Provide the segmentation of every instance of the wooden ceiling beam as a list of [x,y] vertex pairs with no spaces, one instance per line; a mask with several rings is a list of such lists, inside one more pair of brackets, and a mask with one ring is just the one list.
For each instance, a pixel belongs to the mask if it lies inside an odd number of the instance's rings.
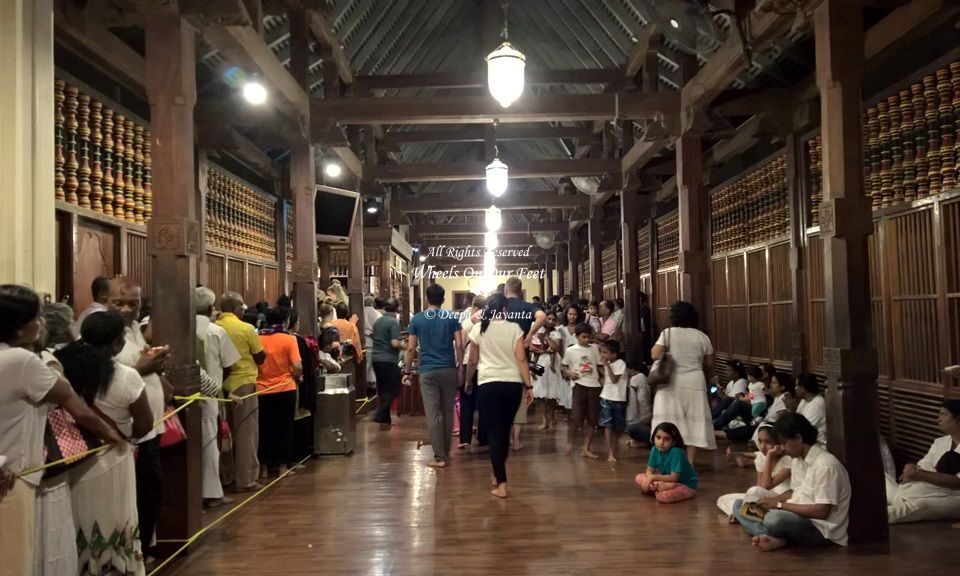
[[[367,166],[366,178],[383,182],[412,182],[431,181],[435,182],[485,180],[485,162],[461,162],[444,164],[410,164]],[[526,178],[550,178],[620,174],[620,161],[616,159],[554,159],[542,160],[511,161],[509,165],[509,175],[511,179]]]
[[[357,76],[350,89],[357,92],[376,90],[448,88],[487,88],[487,75],[485,70],[469,73],[452,72],[448,73],[382,75]],[[524,82],[527,86],[561,84],[602,84],[622,79],[623,73],[620,69],[582,69],[560,70],[540,70],[527,68],[525,72]]]
[[337,70],[337,74],[344,83],[352,84],[355,80],[350,63],[340,39],[336,36],[328,19],[324,13],[318,9],[311,9],[307,12],[309,20],[308,25],[321,46],[329,49]]
[[272,159],[268,156],[255,144],[234,128],[221,125],[220,129],[209,129],[198,131],[198,139],[200,146],[224,151],[232,154],[258,172],[273,179],[279,179],[279,171]]
[[[484,126],[476,125],[453,129],[393,131],[384,133],[380,140],[383,145],[392,146],[409,143],[428,142],[485,142]],[[592,133],[591,127],[541,125],[537,126],[514,126],[506,125],[497,128],[496,141],[503,141],[548,138],[588,138]]]
[[[476,212],[485,210],[492,202],[486,194],[468,195],[424,194],[415,198],[393,200],[390,208],[400,214],[420,212],[426,213],[443,212]],[[582,195],[559,195],[554,190],[512,190],[508,194],[494,202],[503,211],[532,210],[547,208],[586,208],[589,203],[589,197]]]
[[135,93],[144,93],[146,84],[146,68],[144,58],[108,29],[87,17],[74,3],[66,3],[66,11],[54,10],[55,39],[88,59],[114,79]]
[[312,99],[312,117],[317,121],[334,120],[342,124],[454,124],[540,122],[608,120],[618,116],[622,119],[644,119],[678,114],[680,102],[677,94],[668,92],[657,93],[629,92],[618,94],[524,96],[506,110],[489,96],[406,98],[344,98],[336,100]]
[[624,68],[623,75],[628,78],[634,78],[642,67],[647,64],[648,53],[660,44],[662,36],[655,23],[651,22],[642,31],[630,53],[627,56]]
[[[948,16],[943,11],[948,3],[944,0],[915,0],[897,8],[869,29],[864,36],[864,57],[867,62],[897,43],[902,38],[921,28],[936,16],[938,21]],[[954,2],[950,2],[952,11],[956,12],[956,6]]]
[[[486,227],[482,224],[471,225],[441,224],[416,224],[411,226],[411,232],[415,234],[424,235],[449,236],[480,234],[486,233]],[[497,235],[517,235],[530,234],[536,232],[565,232],[568,228],[567,222],[521,223],[503,222]]]
[[[722,92],[731,85],[736,78],[747,67],[739,35],[731,33],[725,41],[690,80],[684,84],[681,90],[681,102],[686,115],[691,111],[704,109]],[[758,52],[765,44],[784,33],[794,22],[796,14],[776,12],[772,10],[764,11],[753,9],[749,15],[749,28],[754,52]],[[800,0],[799,9],[810,12],[821,0]]]
[[637,141],[628,151],[624,153],[621,159],[621,169],[624,173],[629,172],[638,166],[642,167],[648,162],[659,154],[662,149],[670,144],[670,139],[657,139],[653,140],[645,140]]

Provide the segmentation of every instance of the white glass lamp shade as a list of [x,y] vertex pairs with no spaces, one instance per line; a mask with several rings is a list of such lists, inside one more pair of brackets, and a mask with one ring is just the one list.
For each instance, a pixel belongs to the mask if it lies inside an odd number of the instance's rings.
[[488,87],[492,97],[500,103],[504,108],[508,107],[522,95],[524,87],[525,56],[508,42],[504,42],[486,57],[488,68]]
[[245,83],[242,90],[244,98],[251,104],[258,105],[263,104],[267,98],[267,93],[266,89],[262,83],[255,81],[250,81]]
[[495,232],[499,230],[502,224],[501,211],[496,206],[492,206],[485,211],[485,226],[488,231]]
[[496,266],[496,260],[495,255],[493,251],[488,249],[484,254],[483,266],[484,270],[484,276],[489,277],[493,277]]
[[495,197],[499,197],[503,195],[507,188],[508,180],[508,166],[502,162],[499,158],[495,158],[486,168],[486,181],[488,192]]
[[498,246],[498,236],[496,232],[486,232],[484,236],[484,245],[487,250],[495,250]]

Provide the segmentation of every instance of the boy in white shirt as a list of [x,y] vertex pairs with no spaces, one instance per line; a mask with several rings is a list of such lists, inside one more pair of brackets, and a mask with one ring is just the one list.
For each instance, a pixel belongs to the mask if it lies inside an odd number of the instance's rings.
[[627,391],[626,363],[619,356],[620,349],[618,341],[606,340],[600,344],[600,369],[603,385],[600,397],[600,414],[599,423],[605,430],[605,436],[608,452],[608,462],[617,463],[617,451],[619,435],[626,429]]
[[599,372],[600,359],[597,344],[591,344],[593,330],[587,323],[580,323],[575,328],[575,335],[577,342],[566,349],[562,362],[562,375],[571,381],[573,402],[572,415],[568,432],[568,454],[572,452],[577,431],[586,420],[586,432],[581,454],[584,458],[599,459],[590,449],[599,418],[601,386]]

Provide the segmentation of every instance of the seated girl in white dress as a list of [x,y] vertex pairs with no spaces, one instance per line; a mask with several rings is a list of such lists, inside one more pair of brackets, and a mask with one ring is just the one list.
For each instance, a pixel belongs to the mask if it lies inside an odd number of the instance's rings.
[[[790,490],[790,457],[785,455],[778,443],[777,435],[771,423],[762,423],[757,430],[757,444],[759,449],[754,455],[753,461],[757,472],[757,482],[755,487],[750,490],[755,492],[759,489],[780,495]],[[718,506],[728,517],[730,524],[737,523],[733,513],[734,502],[745,498],[747,494],[739,493],[721,495],[716,502]]]

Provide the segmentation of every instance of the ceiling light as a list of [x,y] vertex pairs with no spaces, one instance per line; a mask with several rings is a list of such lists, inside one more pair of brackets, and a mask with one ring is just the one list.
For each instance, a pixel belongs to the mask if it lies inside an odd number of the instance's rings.
[[422,263],[426,261],[427,257],[428,256],[422,255],[419,257],[419,261]]
[[243,96],[250,104],[259,105],[264,103],[267,98],[267,92],[265,87],[259,81],[247,81],[243,87]]
[[500,229],[502,221],[501,216],[501,210],[494,206],[492,206],[485,210],[485,226],[487,231],[494,232],[498,231]]
[[508,180],[508,166],[499,159],[499,157],[495,157],[493,161],[486,167],[486,182],[488,192],[495,197],[499,197],[503,195],[507,188]]
[[504,108],[508,107],[522,95],[524,87],[525,56],[508,42],[504,42],[486,57],[488,68],[488,86],[490,93]]
[[367,206],[366,211],[367,213],[371,214],[375,214],[378,212],[378,208],[376,204],[371,203],[371,204]]
[[671,18],[669,21],[669,25],[670,24],[672,28],[677,29],[681,28],[679,22],[675,19]]
[[489,232],[489,231],[484,234],[484,245],[487,250],[495,250],[498,246],[498,237],[496,232]]
[[337,178],[342,174],[342,169],[340,165],[336,163],[331,162],[331,163],[326,164],[324,171],[326,175],[331,178]]

